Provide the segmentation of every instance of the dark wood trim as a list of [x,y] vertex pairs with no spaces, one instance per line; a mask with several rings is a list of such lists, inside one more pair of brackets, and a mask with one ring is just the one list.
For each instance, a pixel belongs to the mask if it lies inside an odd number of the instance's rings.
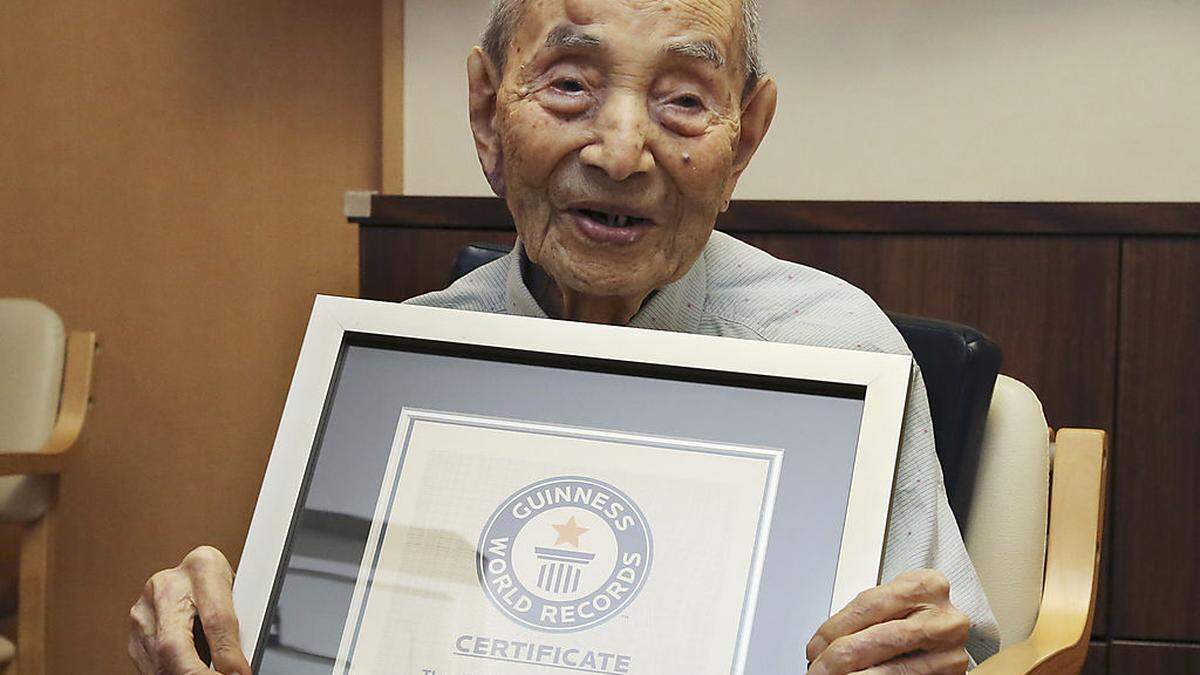
[[1186,675],[1200,672],[1200,644],[1190,643],[1150,642],[1114,640],[1108,648],[1109,672],[1113,675],[1122,675],[1135,672],[1139,675]]
[[504,202],[497,198],[475,197],[415,197],[396,195],[372,195],[371,200],[371,216],[367,218],[350,217],[350,221],[364,225],[440,229],[504,230],[514,229],[511,216]]
[[[736,201],[718,220],[718,228],[728,232],[946,234],[1182,235],[1200,235],[1200,202],[1171,203],[1125,202],[1101,203],[1067,202],[880,202],[858,201]],[[470,197],[423,197],[375,194],[371,201],[371,217],[349,219],[362,225],[421,228],[492,230],[511,230],[514,224],[503,202],[496,198]]]
[[1107,650],[1108,646],[1105,642],[1099,641],[1092,641],[1089,646],[1086,659],[1083,667],[1078,675],[1107,675],[1108,671],[1108,657]]
[[1200,299],[1195,290],[1200,279],[1200,239],[1133,239],[1124,242],[1121,262],[1117,416],[1113,472],[1116,502],[1113,510],[1111,599],[1113,610],[1109,634],[1121,638],[1200,642],[1200,566],[1200,533],[1195,516],[1200,509],[1200,465],[1197,461],[1200,433],[1200,388],[1200,363],[1196,358],[1196,347],[1200,342]]

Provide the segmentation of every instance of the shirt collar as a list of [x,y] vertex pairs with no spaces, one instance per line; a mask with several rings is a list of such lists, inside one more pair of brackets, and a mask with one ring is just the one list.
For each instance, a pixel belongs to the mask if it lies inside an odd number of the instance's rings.
[[[703,252],[683,277],[653,293],[631,320],[630,325],[634,327],[692,333],[697,332],[705,300],[707,283],[706,257]],[[525,255],[519,239],[508,257],[508,267],[506,275],[507,305],[510,313],[523,316],[546,318],[546,314],[529,290],[522,273],[522,260]]]

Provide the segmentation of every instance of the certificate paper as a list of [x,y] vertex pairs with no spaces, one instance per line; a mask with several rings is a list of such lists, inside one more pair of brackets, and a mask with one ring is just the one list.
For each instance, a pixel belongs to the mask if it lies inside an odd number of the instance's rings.
[[744,665],[782,454],[778,450],[405,408],[401,414],[333,672],[341,674],[394,673],[465,675],[580,672],[603,673],[740,673]]

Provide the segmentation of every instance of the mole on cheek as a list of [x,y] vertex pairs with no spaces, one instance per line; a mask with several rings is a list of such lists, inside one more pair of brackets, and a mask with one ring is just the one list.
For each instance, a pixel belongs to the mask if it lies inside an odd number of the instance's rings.
[[682,160],[685,165],[690,165],[692,160],[690,154],[685,152],[682,156]]

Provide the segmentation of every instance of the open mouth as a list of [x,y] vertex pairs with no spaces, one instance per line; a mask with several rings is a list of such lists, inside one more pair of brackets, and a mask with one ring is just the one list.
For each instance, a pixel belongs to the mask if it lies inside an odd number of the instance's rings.
[[644,218],[609,213],[591,209],[574,209],[576,213],[598,225],[613,228],[622,228],[648,224],[650,221]]

